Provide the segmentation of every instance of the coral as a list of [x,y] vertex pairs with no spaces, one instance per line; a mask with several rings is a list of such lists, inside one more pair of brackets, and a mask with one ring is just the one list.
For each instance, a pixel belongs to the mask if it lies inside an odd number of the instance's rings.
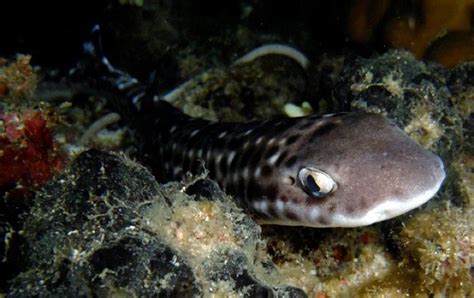
[[[474,55],[472,18],[474,9],[474,0],[455,1],[445,0],[438,0],[434,1],[426,0],[414,1],[410,3],[406,1],[375,1],[366,0],[362,1],[353,1],[350,6],[349,14],[346,20],[346,30],[354,42],[366,44],[378,39],[392,47],[406,49],[413,53],[417,58],[428,58],[449,67],[468,61],[474,60]],[[381,32],[382,36],[378,36],[373,32]]]
[[471,0],[460,1],[440,0],[435,1],[423,0],[419,2],[423,17],[421,20],[415,19],[411,16],[405,17],[401,16],[393,17],[385,26],[385,38],[393,47],[409,49],[412,52],[419,58],[423,56],[427,48],[438,38],[448,32],[459,31],[469,31],[471,28],[471,14],[474,2]]
[[358,290],[360,297],[372,297],[390,293],[396,297],[402,293],[407,296],[416,295],[425,295],[437,297],[470,297],[474,290],[470,271],[473,264],[472,251],[474,247],[472,229],[473,219],[469,212],[456,207],[446,206],[428,211],[423,211],[413,217],[406,220],[404,225],[391,234],[392,241],[399,246],[399,260],[394,262],[394,266],[389,267],[386,275],[374,280]]
[[[465,121],[469,121],[474,111],[474,82],[471,77],[474,77],[474,62],[466,63],[457,67],[453,68],[449,76],[448,83],[448,87],[453,96],[452,100],[456,108],[461,116]],[[469,123],[473,122],[467,122],[466,129],[468,134],[471,134],[474,130],[469,128]],[[470,143],[474,145],[474,142],[470,142]]]
[[412,277],[411,285],[416,292],[423,292],[450,297],[467,297],[474,293],[472,278],[470,271],[474,261],[472,253],[474,247],[472,226],[474,221],[469,211],[447,205],[445,208],[441,208],[428,212],[424,212],[407,221],[399,236],[402,247],[401,252],[405,259],[399,264],[401,272],[416,272]]
[[13,187],[31,187],[41,185],[48,181],[55,172],[62,168],[63,164],[63,159],[57,151],[53,138],[52,130],[48,126],[48,122],[44,114],[40,111],[26,111],[24,112],[0,112],[0,149],[0,163],[2,166],[0,173],[0,189],[7,190]]
[[433,119],[430,113],[426,113],[426,106],[421,105],[413,107],[412,112],[413,116],[410,121],[405,127],[405,132],[409,134],[415,140],[426,148],[432,149],[435,145],[443,136],[445,132],[443,126]]
[[443,37],[435,41],[426,53],[426,57],[448,67],[453,67],[467,61],[474,61],[474,30],[469,32],[450,32]]
[[463,152],[458,155],[452,164],[452,175],[457,182],[454,187],[458,196],[457,203],[463,206],[467,209],[471,209],[474,208],[474,154],[471,152]]
[[416,60],[410,53],[402,50],[393,50],[371,59],[358,58],[346,64],[338,85],[333,94],[343,107],[343,110],[362,110],[385,114],[388,118],[392,119],[414,139],[421,144],[440,154],[443,158],[448,160],[456,154],[454,149],[460,145],[463,137],[462,120],[456,110],[450,108],[452,95],[446,87],[449,76],[442,68]]
[[386,253],[381,236],[380,225],[376,226],[353,229],[334,229],[330,230],[274,227],[263,227],[264,235],[268,242],[268,251],[278,269],[282,282],[302,288],[306,292],[313,295],[326,295],[326,297],[336,297],[353,295],[365,288],[367,284],[390,275],[391,271],[397,266],[392,257]]
[[30,65],[31,56],[23,55],[18,55],[15,63],[8,64],[5,59],[0,59],[0,96],[3,100],[14,101],[20,100],[31,97],[36,87],[38,79],[37,76]]

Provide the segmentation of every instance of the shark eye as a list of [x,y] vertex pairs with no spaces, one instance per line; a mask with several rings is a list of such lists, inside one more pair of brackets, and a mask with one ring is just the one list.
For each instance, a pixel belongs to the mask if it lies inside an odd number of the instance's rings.
[[318,198],[322,198],[331,193],[337,189],[337,185],[335,181],[327,174],[319,170],[312,168],[305,167],[301,169],[298,174],[298,178],[300,183],[305,191],[312,196]]

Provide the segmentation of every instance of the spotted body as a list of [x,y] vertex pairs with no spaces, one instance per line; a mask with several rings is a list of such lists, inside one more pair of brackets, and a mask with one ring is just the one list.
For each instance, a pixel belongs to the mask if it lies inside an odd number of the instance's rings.
[[439,157],[415,143],[391,121],[380,115],[361,113],[349,113],[237,123],[212,122],[188,117],[157,96],[151,97],[142,84],[127,74],[112,67],[104,56],[100,62],[105,69],[100,76],[100,80],[110,86],[115,92],[128,98],[137,112],[153,111],[153,117],[145,127],[145,132],[153,146],[153,158],[156,164],[167,177],[178,180],[187,173],[195,173],[204,167],[226,192],[233,195],[243,207],[252,213],[262,223],[319,227],[350,227],[367,225],[397,216],[418,207],[435,195],[445,177],[443,164]]
[[[163,130],[157,129],[156,137],[161,145],[156,153],[168,176],[179,180],[186,172],[195,173],[203,164],[209,171],[210,177],[216,180],[227,193],[232,194],[263,223],[322,227],[333,226],[358,226],[370,224],[402,214],[424,203],[436,193],[444,177],[443,165],[438,157],[415,143],[389,120],[379,115],[363,113],[345,113],[323,116],[315,116],[243,123],[216,123],[189,118],[179,123],[162,124],[158,121],[158,127],[167,127]],[[302,169],[318,170],[328,175],[335,181],[337,189],[319,197],[312,193],[303,177],[298,177]]]

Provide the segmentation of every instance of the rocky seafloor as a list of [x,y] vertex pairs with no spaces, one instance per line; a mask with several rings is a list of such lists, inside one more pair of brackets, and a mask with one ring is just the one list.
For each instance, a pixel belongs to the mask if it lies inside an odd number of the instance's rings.
[[0,294],[13,297],[42,296],[277,297],[404,296],[408,295],[461,297],[473,295],[473,272],[474,142],[473,138],[474,62],[466,62],[450,68],[416,58],[410,52],[395,49],[363,55],[348,47],[343,51],[308,52],[311,65],[304,67],[286,55],[265,55],[244,63],[233,64],[235,60],[259,44],[281,42],[300,45],[304,51],[319,44],[302,33],[290,37],[279,27],[269,34],[260,33],[249,19],[256,18],[248,9],[261,14],[265,3],[239,5],[239,18],[247,21],[209,34],[209,44],[198,39],[185,43],[180,33],[203,28],[189,28],[195,20],[184,21],[172,13],[194,10],[192,5],[166,10],[159,4],[138,6],[118,5],[109,11],[104,27],[104,48],[128,40],[120,51],[111,51],[111,59],[132,73],[156,59],[158,78],[164,78],[165,83],[152,81],[158,93],[166,95],[181,82],[189,81],[178,93],[173,103],[188,114],[214,120],[243,121],[284,115],[289,103],[306,113],[312,110],[318,113],[361,110],[382,114],[393,120],[417,142],[441,156],[448,175],[440,192],[424,206],[394,219],[366,227],[346,229],[323,229],[277,226],[261,226],[204,174],[164,184],[155,179],[146,158],[140,156],[143,141],[125,116],[101,123],[106,129],[90,131],[94,121],[115,112],[106,95],[88,89],[85,94],[64,75],[52,74],[48,67],[32,68],[29,56],[0,60],[0,143],[2,147],[0,181],[2,197],[0,213],[1,257]]

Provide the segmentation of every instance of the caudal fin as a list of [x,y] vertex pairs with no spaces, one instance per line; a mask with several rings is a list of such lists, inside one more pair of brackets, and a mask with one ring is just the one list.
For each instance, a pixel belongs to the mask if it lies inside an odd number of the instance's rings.
[[[77,63],[77,66],[70,71],[71,77],[75,80],[84,80],[94,88],[99,90],[108,92],[113,94],[121,100],[133,105],[138,110],[140,110],[143,100],[148,96],[147,91],[147,87],[129,74],[113,66],[105,54],[103,48],[100,27],[99,25],[94,25],[91,31],[90,38],[83,43],[84,58]],[[121,102],[121,107],[125,103]]]

